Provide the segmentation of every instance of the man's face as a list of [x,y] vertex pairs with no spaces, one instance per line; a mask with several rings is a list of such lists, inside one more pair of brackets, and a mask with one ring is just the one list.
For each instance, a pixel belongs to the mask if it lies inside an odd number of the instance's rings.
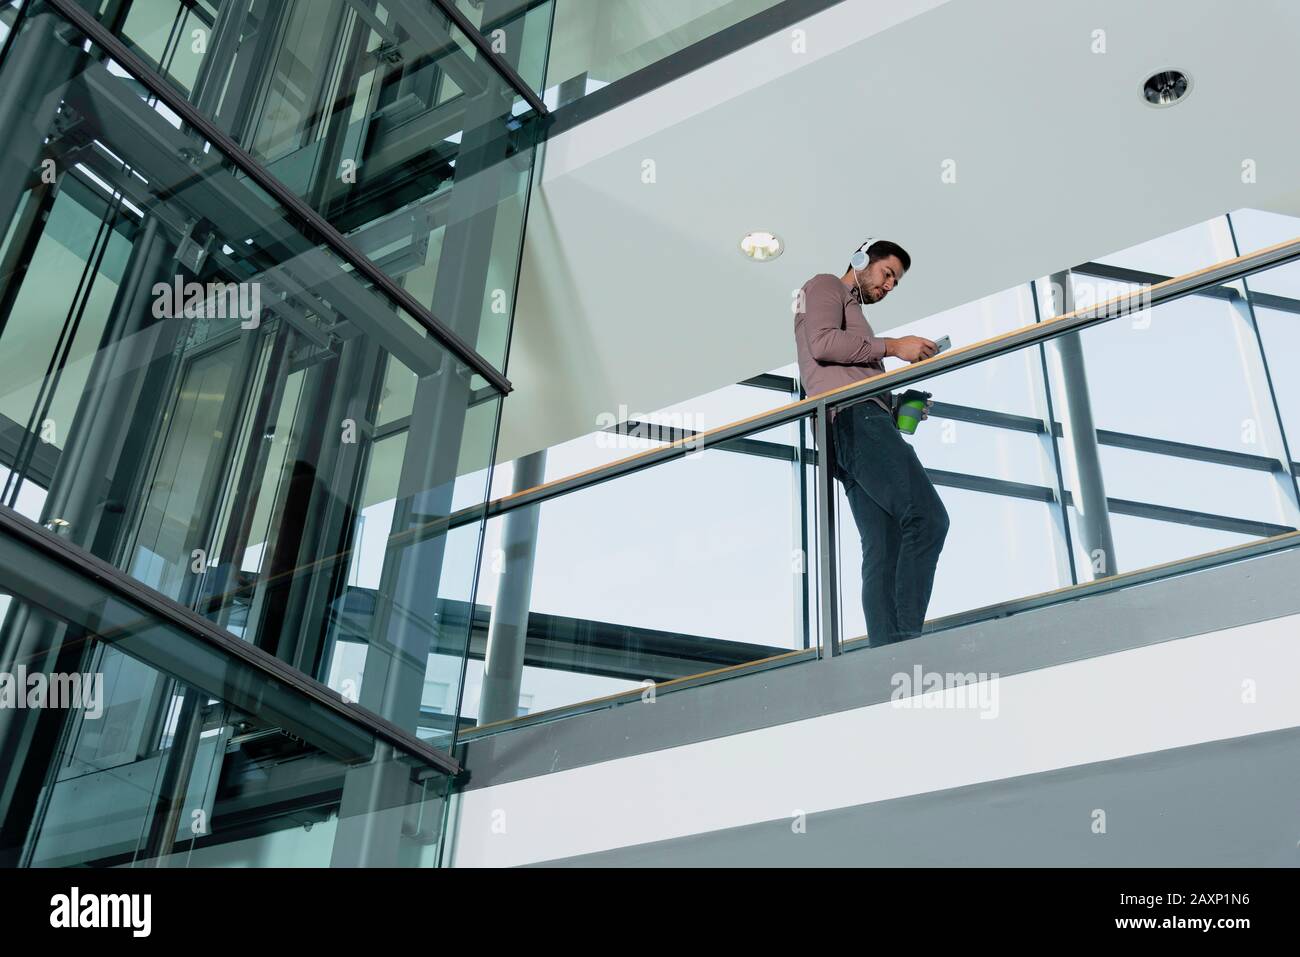
[[891,255],[870,263],[868,267],[860,272],[859,279],[862,289],[862,293],[866,303],[878,303],[900,282],[904,271],[901,263],[897,256]]

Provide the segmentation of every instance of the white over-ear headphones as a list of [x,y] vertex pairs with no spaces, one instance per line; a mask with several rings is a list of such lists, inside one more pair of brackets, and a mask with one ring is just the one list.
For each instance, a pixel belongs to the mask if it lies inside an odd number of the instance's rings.
[[865,303],[865,297],[862,291],[858,273],[869,264],[868,248],[876,241],[874,237],[865,241],[852,256],[850,263],[853,270],[854,282],[858,292],[858,299],[859,303]]
[[851,257],[851,266],[856,271],[866,268],[869,261],[869,256],[867,251],[871,245],[877,241],[873,236],[865,241]]

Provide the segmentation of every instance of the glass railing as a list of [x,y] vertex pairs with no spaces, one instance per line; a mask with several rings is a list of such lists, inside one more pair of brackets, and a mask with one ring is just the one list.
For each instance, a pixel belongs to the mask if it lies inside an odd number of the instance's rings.
[[[549,8],[531,9],[489,30],[485,52],[431,0],[286,0],[270,4],[249,0],[97,0],[89,5],[115,39],[335,230],[498,371],[504,368],[534,150],[540,133],[536,113],[501,69],[517,69],[540,76],[548,41]],[[486,12],[464,3],[471,32]]]
[[[605,448],[586,467],[564,475],[540,451],[497,469],[476,603],[461,723],[492,732],[762,669],[875,646],[893,634],[869,623],[862,583],[896,595],[900,543],[881,536],[871,516],[874,488],[850,495],[843,477],[872,463],[845,461],[847,441],[827,417],[872,416],[874,394],[912,389],[933,393],[933,411],[905,441],[918,457],[946,518],[929,531],[942,541],[924,633],[1294,544],[1300,517],[1297,489],[1294,321],[1300,302],[1274,290],[1300,290],[1300,239],[1171,278],[1108,264],[1092,264],[997,295],[981,304],[987,338],[849,388],[758,412],[732,425],[624,422],[597,434]],[[960,340],[965,330],[946,315],[918,321],[906,332]],[[832,477],[822,454],[829,444],[840,467]]]
[[[119,570],[409,730],[457,694],[437,684],[458,681],[468,631],[439,618],[439,601],[468,602],[478,557],[479,528],[426,530],[454,510],[482,504],[501,394],[305,221],[261,187],[57,12],[38,1],[29,6],[0,64],[0,129],[6,133],[0,164],[0,502]],[[440,741],[451,726],[425,732]]]
[[30,538],[41,531],[11,527],[22,520],[9,517],[0,540],[0,754],[4,769],[0,791],[0,866],[195,867],[302,866],[431,866],[436,864],[454,765],[418,741],[343,703],[267,656],[171,611],[146,593],[144,601],[88,575],[69,549]]
[[[514,511],[488,523],[480,575],[480,605],[461,716],[487,724],[597,696],[649,688],[699,674],[760,662],[785,662],[815,655],[816,632],[806,600],[816,572],[807,561],[813,518],[790,493],[791,482],[812,481],[812,466],[798,461],[799,423],[788,423],[744,440],[773,448],[771,457],[738,456],[723,445],[703,449],[652,469]],[[528,484],[529,468],[516,462],[515,484]]]

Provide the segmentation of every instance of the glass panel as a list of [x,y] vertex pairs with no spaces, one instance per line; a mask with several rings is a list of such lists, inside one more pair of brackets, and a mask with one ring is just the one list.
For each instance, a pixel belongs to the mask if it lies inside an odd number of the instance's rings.
[[[1237,451],[1274,455],[1277,449],[1260,445],[1269,435],[1257,432],[1259,442],[1247,441],[1251,434],[1243,431],[1243,422],[1274,417],[1266,392],[1260,392],[1258,348],[1249,313],[1242,302],[1198,294],[1089,329],[1082,338],[1094,419],[1099,429]],[[1059,378],[1053,351],[1048,348],[1049,364]],[[1204,375],[1189,375],[1186,370],[1203,369]]]
[[433,866],[437,864],[450,778],[421,754],[377,737],[363,724],[105,589],[81,574],[0,534],[0,586],[5,608],[0,636],[0,695],[0,754],[5,755],[5,788],[0,791],[0,866],[164,866],[168,867]]
[[1099,258],[1097,262],[1171,277],[1194,271],[1209,265],[1233,258],[1236,254],[1225,217],[1217,217],[1212,219]]
[[[935,585],[926,620],[941,619],[945,616],[1033,594],[1050,591],[1072,583],[1059,546],[1059,517],[1054,503],[940,485],[938,489],[956,533],[949,534],[936,571]],[[856,589],[843,592],[846,638],[865,633],[861,604]],[[845,567],[856,571],[861,557],[859,552]],[[862,626],[860,631],[849,627],[851,621]],[[849,585],[857,585],[850,574]]]
[[630,0],[556,0],[554,28],[547,74],[548,91],[558,94],[556,105],[561,106],[714,35],[778,4],[781,0],[661,0],[652,4]]
[[[461,719],[486,725],[528,714],[736,665],[771,659],[807,648],[816,627],[807,625],[807,540],[793,455],[786,461],[710,449],[491,520],[488,524],[475,618],[477,622]],[[516,481],[532,482],[521,472]]]
[[[523,100],[430,0],[290,0],[269,4],[246,0],[131,0],[105,5],[101,17],[138,55],[154,66],[198,108],[432,312],[499,369],[504,366],[536,132]],[[474,23],[485,17],[494,47],[510,64],[540,77],[549,27],[549,7],[494,1],[470,6]]]
[[[1029,432],[1022,417],[986,418],[986,424],[970,421],[980,411],[959,405],[964,421],[944,416],[947,381],[966,369],[912,385],[935,396],[935,412],[910,435],[900,433],[888,413],[864,402],[837,412],[848,421],[833,427],[839,466],[845,473],[836,484],[840,621],[846,649],[866,647],[868,638],[878,646],[910,633],[908,621],[895,612],[905,603],[928,610],[925,621],[1072,584],[1072,578],[1056,488],[1054,454],[1046,430],[1046,409],[1040,412],[1037,432]],[[1038,357],[1035,347],[995,359],[988,364],[1006,363],[1013,370],[1034,369],[1023,353]]]
[[[1300,236],[1300,218],[1264,210],[1242,209],[1230,214],[1229,218],[1241,256],[1288,241]],[[1252,293],[1265,293],[1300,300],[1300,264],[1293,263],[1250,276],[1246,281]]]
[[[1042,373],[1041,361],[1035,350],[1024,350],[1001,357],[994,362],[977,364],[945,374],[941,387],[932,390],[937,403],[959,406],[970,416],[977,410],[1029,417],[1041,421],[1045,418],[1045,405],[1041,389]],[[1037,320],[1029,286],[1022,285],[888,330],[891,337],[917,335],[936,340],[947,334],[954,348],[961,348],[1032,324]],[[906,365],[903,361],[890,358],[884,363],[888,372]]]
[[[910,388],[932,393],[934,404],[930,418],[902,440],[913,449],[948,516],[950,528],[936,567],[928,611],[928,620],[1071,584],[1072,580],[1058,500],[1055,452],[1049,433],[1049,415],[1040,349],[1034,346],[937,376]],[[884,546],[870,537],[864,551],[862,534],[874,535],[878,518],[871,493],[888,494],[887,486],[874,487],[868,474],[850,497],[847,483],[837,482],[841,629],[848,648],[864,646],[867,629],[865,605],[873,593],[862,584],[876,582],[875,559]],[[957,349],[1035,323],[1036,315],[1030,286],[1020,286],[890,330],[889,336],[918,335],[933,339],[948,335]],[[885,362],[890,371],[906,365],[899,359]]]
[[[1288,468],[1286,442],[1273,400],[1252,312],[1239,281],[1202,295],[1189,296],[1052,341],[1047,347],[1054,403],[1063,423],[1062,457],[1077,569],[1084,581],[1294,530],[1300,517],[1295,485]],[[1275,382],[1290,353],[1269,350]],[[1092,421],[1094,432],[1075,424]]]
[[[1011,353],[913,386],[935,394],[934,414],[905,440],[916,451],[948,519],[945,535],[937,504],[895,518],[893,497],[908,503],[925,496],[897,485],[910,468],[907,452],[886,458],[882,432],[868,450],[859,438],[857,501],[841,487],[839,521],[843,635],[850,641],[862,632],[872,600],[881,608],[902,607],[910,598],[905,580],[925,583],[926,562],[908,564],[908,555],[926,551],[923,538],[942,539],[926,620],[937,626],[943,616],[1295,530],[1300,516],[1284,433],[1272,402],[1269,379],[1241,282],[1237,282]],[[960,387],[979,375],[971,397],[996,396],[1023,382],[1023,399],[995,408],[947,404],[951,379]],[[1269,352],[1273,382],[1290,378],[1279,368],[1290,355],[1283,325],[1275,324],[1279,348]],[[948,332],[931,318],[915,325],[932,337]],[[1046,356],[1051,398],[1043,392],[1041,355]],[[1059,455],[1063,492],[1055,479]]]
[[551,40],[551,21],[553,13],[554,0],[455,0],[455,5],[491,44],[493,51],[506,59],[533,91],[540,94],[544,86],[548,48]]
[[1108,497],[1121,500],[1155,503],[1168,508],[1214,514],[1231,502],[1231,515],[1248,521],[1277,524],[1282,532],[1293,507],[1286,483],[1278,481],[1275,472],[1241,465],[1222,464],[1128,448],[1102,445],[1100,450]]
[[439,619],[439,599],[469,603],[478,525],[447,533],[447,515],[483,502],[499,398],[415,322],[318,242],[312,231],[229,165],[219,151],[140,95],[140,87],[39,4],[26,16],[0,69],[0,86],[30,113],[19,126],[10,113],[0,156],[0,217],[7,237],[0,256],[0,501],[309,675],[330,678],[338,636],[385,651],[366,656],[363,679],[337,688],[410,731],[419,728],[428,654],[462,654],[469,625]]
[[[740,383],[723,387],[708,394],[652,411],[630,410],[626,405],[597,416],[598,430],[546,449],[545,480],[551,481],[614,462],[651,448],[657,448],[686,437],[686,433],[705,432],[791,403],[798,397],[792,392]],[[798,445],[798,426],[786,425],[747,437],[751,441]],[[513,463],[504,463],[493,473],[492,498],[498,498],[510,493],[513,477]]]
[[[1121,514],[1111,514],[1111,528],[1117,554],[1133,568],[1144,568],[1249,543],[1259,536],[1155,520]],[[1071,508],[1071,522],[1077,529],[1077,513]]]
[[1300,458],[1300,451],[1295,444],[1300,441],[1300,375],[1296,375],[1289,359],[1300,355],[1300,299],[1294,305],[1295,311],[1261,307],[1257,304],[1254,309],[1262,340],[1273,371],[1272,385],[1290,446],[1290,455],[1293,462]]

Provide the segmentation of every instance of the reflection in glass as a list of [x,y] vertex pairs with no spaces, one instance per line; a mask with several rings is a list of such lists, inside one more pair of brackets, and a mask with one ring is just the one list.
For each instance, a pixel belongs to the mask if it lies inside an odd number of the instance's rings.
[[[6,770],[0,796],[0,866],[134,866],[185,867],[437,865],[449,777],[417,749],[377,737],[367,726],[113,592],[61,563],[6,536],[0,538],[0,673],[24,678],[25,707],[0,707],[0,753]],[[41,698],[34,697],[37,673],[47,681]]]
[[[246,0],[130,0],[105,7],[101,20],[259,162],[494,365],[503,369],[537,126],[516,91],[430,0],[287,0],[269,4]],[[493,0],[469,6],[470,21],[487,27],[502,58],[517,70],[539,75],[549,33],[549,6]]]
[[336,689],[413,732],[422,726],[421,698],[432,656],[463,653],[469,625],[440,616],[439,601],[468,602],[474,569],[476,528],[447,533],[445,520],[452,510],[483,502],[499,397],[415,322],[317,241],[312,231],[244,176],[47,7],[32,3],[0,67],[0,128],[9,133],[0,152],[0,221],[6,225],[0,261],[0,502],[309,675],[329,678],[340,633],[370,649],[364,669]]

